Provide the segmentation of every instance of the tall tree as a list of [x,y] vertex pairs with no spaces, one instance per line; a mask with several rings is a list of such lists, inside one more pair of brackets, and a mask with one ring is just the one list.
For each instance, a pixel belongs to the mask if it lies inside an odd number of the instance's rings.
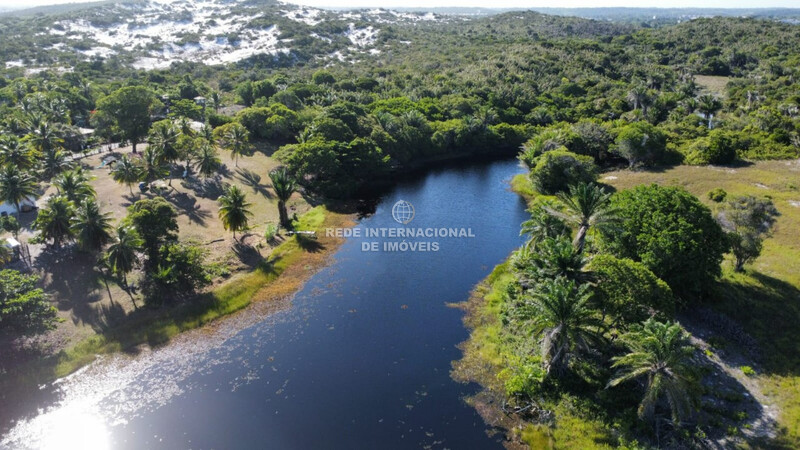
[[289,220],[288,213],[286,209],[286,204],[296,189],[296,181],[289,173],[286,167],[280,167],[271,171],[269,174],[275,192],[278,199],[278,207],[281,226],[288,227],[291,225]]
[[132,159],[126,156],[122,156],[120,160],[115,163],[111,173],[112,178],[115,182],[125,184],[129,187],[130,193],[133,194],[132,185],[142,180],[143,176],[142,167],[134,162]]
[[724,232],[712,216],[711,211],[694,196],[681,188],[653,185],[639,186],[616,193],[612,198],[612,203],[621,219],[619,225],[612,230],[599,229],[602,239],[600,244],[617,257],[625,257],[642,263],[668,284],[677,295],[686,299],[703,295],[721,273],[720,265],[728,245]]
[[101,212],[98,203],[92,198],[86,198],[79,206],[72,222],[72,232],[76,237],[79,248],[84,251],[93,252],[101,250],[104,246],[110,242],[112,238],[111,233],[112,228],[110,214]]
[[24,138],[34,149],[43,154],[58,149],[64,142],[61,132],[58,126],[43,119],[34,125],[32,124],[28,134]]
[[768,236],[779,214],[772,201],[767,198],[760,199],[753,196],[740,196],[728,201],[723,209],[718,213],[717,220],[726,232],[732,252],[735,258],[735,271],[739,272],[743,271],[744,265],[756,259],[760,255],[764,238]]
[[38,185],[35,179],[29,174],[20,170],[17,166],[11,165],[5,165],[0,172],[0,200],[14,205],[17,215],[19,215],[20,209],[20,203],[36,195],[38,189]]
[[628,354],[611,359],[617,372],[606,387],[613,387],[629,381],[644,378],[645,386],[645,393],[638,409],[639,418],[651,420],[661,399],[667,399],[673,420],[677,422],[691,415],[693,409],[690,388],[691,359],[694,349],[690,344],[687,335],[678,323],[659,322],[651,318],[645,322],[640,330],[630,332],[622,336],[621,340],[628,349]]
[[164,178],[168,175],[169,171],[160,152],[154,147],[147,147],[143,154],[142,160],[143,164],[142,171],[142,177],[148,184],[158,179]]
[[131,142],[133,152],[136,153],[136,146],[147,134],[150,127],[150,115],[160,104],[154,93],[145,87],[139,86],[125,86],[102,98],[97,102],[96,115],[98,124],[110,124],[113,128],[112,132],[118,133],[122,138]]
[[555,216],[549,212],[555,206],[552,202],[540,200],[528,210],[531,218],[522,223],[520,234],[529,236],[526,246],[534,248],[543,240],[549,238],[557,238],[568,235],[570,231],[569,228],[561,218]]
[[541,356],[546,373],[553,371],[562,372],[568,367],[569,362],[578,352],[590,350],[601,341],[600,328],[602,324],[588,304],[591,294],[588,285],[579,285],[572,281],[562,277],[543,280],[526,300],[523,309],[525,315],[541,330]]
[[132,225],[143,240],[143,246],[148,256],[148,264],[152,267],[158,266],[161,246],[166,243],[177,240],[178,225],[177,220],[177,214],[174,208],[162,197],[154,197],[156,198],[139,200],[128,208],[128,215],[125,219],[125,223]]
[[593,183],[580,183],[569,187],[569,194],[562,192],[555,194],[563,208],[563,211],[552,208],[547,209],[551,214],[563,220],[567,223],[577,227],[577,232],[573,243],[579,253],[583,252],[588,231],[593,227],[610,227],[619,222],[616,210],[611,205],[611,193],[607,193],[600,187]]
[[[180,157],[179,140],[179,132],[174,123],[170,120],[164,120],[154,123],[147,137],[148,144],[148,148],[151,148],[159,154],[162,161],[168,164],[172,164]],[[169,184],[171,187],[172,178],[171,174],[173,170],[169,170],[170,175],[169,180]]]
[[238,158],[248,150],[249,132],[243,125],[236,123],[232,123],[222,135],[219,140],[220,147],[231,152],[231,156],[234,160],[237,167],[238,167]]
[[48,179],[53,178],[64,170],[68,169],[71,165],[67,160],[67,154],[62,150],[57,148],[46,151],[43,156],[43,160],[41,166],[41,171],[43,176]]
[[4,135],[0,137],[0,164],[5,165],[13,165],[23,170],[29,170],[34,167],[36,160],[32,151],[28,145],[12,135]]
[[74,230],[71,225],[75,211],[73,203],[63,196],[58,195],[50,198],[44,208],[40,210],[36,219],[32,227],[41,233],[41,237],[46,240],[52,240],[54,248],[60,248],[64,241],[71,240],[74,236]]
[[134,227],[126,225],[120,225],[116,230],[113,240],[106,253],[108,262],[112,271],[122,278],[123,285],[127,286],[127,274],[131,272],[139,263],[138,252],[142,249],[144,242],[139,236]]
[[226,189],[224,195],[220,196],[219,201],[220,205],[218,213],[225,229],[233,232],[234,240],[236,237],[236,232],[247,229],[248,225],[248,220],[252,213],[249,208],[252,205],[246,201],[246,195],[238,186],[232,185]]
[[710,94],[706,94],[699,97],[697,103],[697,110],[701,112],[708,120],[708,129],[712,129],[713,125],[712,121],[714,114],[722,108],[722,103],[714,95]]
[[44,333],[55,328],[58,322],[57,309],[52,306],[43,290],[38,287],[40,276],[23,274],[14,270],[1,270],[0,275],[0,321],[3,325],[0,329],[0,335],[13,338]]
[[221,161],[214,147],[206,140],[202,138],[202,141],[198,147],[198,151],[195,159],[195,163],[198,171],[203,177],[211,177],[219,168],[221,164]]
[[53,183],[59,194],[64,196],[78,206],[85,198],[93,198],[96,194],[94,189],[90,183],[90,179],[86,172],[80,168],[67,171],[62,173],[55,179]]

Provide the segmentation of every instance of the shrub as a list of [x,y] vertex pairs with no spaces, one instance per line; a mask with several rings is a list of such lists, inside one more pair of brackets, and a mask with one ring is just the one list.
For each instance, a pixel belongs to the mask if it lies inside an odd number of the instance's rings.
[[737,155],[736,140],[732,134],[724,130],[717,129],[710,132],[708,136],[699,138],[691,142],[683,148],[686,163],[699,165],[710,164],[730,164],[735,160]]
[[647,122],[640,121],[625,126],[620,129],[615,140],[615,146],[614,150],[617,154],[626,159],[631,167],[640,165],[649,166],[664,161],[666,156],[666,135],[657,127]]
[[0,275],[0,336],[4,335],[12,337],[27,336],[41,334],[54,328],[58,320],[57,311],[48,301],[47,296],[42,289],[38,288],[39,276],[35,275],[26,275],[14,270],[1,270]]
[[655,315],[661,316],[660,320],[670,319],[674,315],[675,304],[672,292],[668,285],[649,270],[644,264],[625,258],[620,259],[608,254],[601,254],[594,257],[591,262],[590,269],[597,281],[593,299],[602,311],[611,316],[618,325],[624,326],[641,322]]
[[547,152],[537,158],[530,174],[531,180],[535,189],[544,194],[552,195],[558,192],[566,191],[569,186],[573,184],[595,182],[598,175],[598,169],[591,157],[572,153],[562,146],[561,148]]
[[743,366],[740,368],[743,374],[750,377],[755,376],[756,374],[755,370],[752,367],[748,366]]
[[616,256],[641,262],[679,294],[702,295],[721,272],[720,263],[728,246],[726,236],[719,224],[714,220],[709,209],[694,196],[681,188],[652,185],[640,186],[617,193],[612,198],[612,205],[618,209],[618,215],[624,220],[616,230],[601,230],[602,245]]
[[725,200],[727,196],[727,192],[724,189],[720,188],[716,188],[710,191],[709,191],[707,195],[709,199],[715,202],[719,203]]

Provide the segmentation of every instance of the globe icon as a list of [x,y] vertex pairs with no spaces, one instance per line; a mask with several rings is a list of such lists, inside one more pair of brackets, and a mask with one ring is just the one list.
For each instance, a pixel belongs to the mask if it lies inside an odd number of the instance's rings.
[[412,204],[404,200],[399,200],[393,205],[392,210],[392,216],[396,222],[406,225],[411,222],[414,218],[415,214],[415,210]]

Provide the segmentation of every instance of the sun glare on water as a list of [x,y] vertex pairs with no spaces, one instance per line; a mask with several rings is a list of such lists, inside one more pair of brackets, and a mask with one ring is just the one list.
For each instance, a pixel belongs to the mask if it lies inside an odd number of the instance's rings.
[[42,422],[40,449],[45,450],[105,450],[111,448],[109,434],[104,421],[100,415],[77,405],[73,405],[58,409],[47,415]]

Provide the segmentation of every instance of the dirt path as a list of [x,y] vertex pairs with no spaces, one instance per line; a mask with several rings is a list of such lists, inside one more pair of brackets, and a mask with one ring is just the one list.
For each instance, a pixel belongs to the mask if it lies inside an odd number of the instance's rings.
[[[744,439],[749,442],[762,442],[774,439],[778,431],[777,419],[779,414],[778,408],[763,392],[759,382],[759,366],[756,360],[758,352],[756,348],[745,348],[733,341],[730,336],[724,336],[707,320],[682,317],[679,321],[692,336],[692,343],[703,352],[702,369],[705,373],[703,384],[704,389],[702,413],[711,416],[711,420],[720,422],[724,425],[717,428],[721,431],[736,429],[739,436],[730,436],[728,432],[720,435],[709,435],[706,442],[709,447],[723,449],[735,447]],[[743,367],[752,368],[755,372],[749,375],[743,371]]]

